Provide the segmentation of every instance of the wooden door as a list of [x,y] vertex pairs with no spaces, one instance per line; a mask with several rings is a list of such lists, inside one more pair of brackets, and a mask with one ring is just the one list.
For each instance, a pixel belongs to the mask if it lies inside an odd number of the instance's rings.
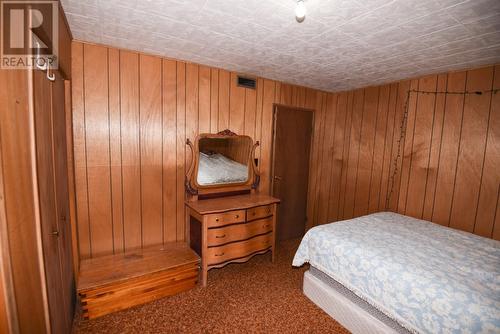
[[272,195],[282,200],[279,207],[277,234],[278,241],[302,237],[305,231],[307,216],[307,200],[310,150],[312,134],[313,116],[313,111],[276,105],[274,109],[273,159]]
[[71,251],[71,247],[66,240],[70,240],[70,233],[66,231],[64,220],[67,216],[68,209],[67,178],[66,163],[64,97],[64,83],[57,72],[57,80],[53,83],[46,78],[45,72],[37,70],[33,72],[34,108],[38,187],[43,254],[51,330],[52,333],[67,333],[71,331],[72,309],[70,300],[72,299],[72,278],[66,272],[72,270],[71,261],[71,253],[65,254]]
[[66,327],[71,330],[75,301],[76,303],[75,283],[73,271],[72,252],[71,223],[69,209],[68,177],[66,130],[65,89],[65,82],[58,72],[56,72],[56,80],[52,84],[52,111],[54,170],[55,179],[57,220],[57,227],[59,234],[57,239],[59,251],[61,267],[61,280],[62,284],[61,289],[65,312],[62,316]]

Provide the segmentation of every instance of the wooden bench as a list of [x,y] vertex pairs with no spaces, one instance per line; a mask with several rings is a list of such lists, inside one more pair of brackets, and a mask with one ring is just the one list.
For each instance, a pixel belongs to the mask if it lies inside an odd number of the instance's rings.
[[194,288],[198,280],[200,258],[184,243],[168,243],[168,244],[144,248],[119,254],[104,256],[81,261],[77,291],[80,296],[84,318],[90,319],[148,302]]

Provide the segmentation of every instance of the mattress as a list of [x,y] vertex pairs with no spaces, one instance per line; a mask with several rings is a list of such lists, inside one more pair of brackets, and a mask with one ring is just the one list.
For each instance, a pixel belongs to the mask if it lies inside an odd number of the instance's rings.
[[208,185],[245,182],[248,178],[248,166],[237,162],[221,154],[216,153],[212,154],[207,154],[200,151],[199,160],[197,182],[201,185]]
[[315,227],[308,231],[304,237],[293,261],[293,266],[299,266],[307,262],[344,286],[361,299],[412,333],[500,333],[500,242],[440,226],[436,224],[393,213],[384,212],[335,223]]

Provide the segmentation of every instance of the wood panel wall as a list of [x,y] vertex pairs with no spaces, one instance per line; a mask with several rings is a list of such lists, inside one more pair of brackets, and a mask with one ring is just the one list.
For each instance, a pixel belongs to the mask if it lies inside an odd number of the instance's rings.
[[[499,154],[499,94],[466,95],[453,93],[500,88],[500,66],[430,76],[346,92],[329,93],[258,78],[256,91],[236,86],[236,73],[210,67],[74,41],[72,49],[74,163],[80,258],[85,258],[153,244],[184,240],[184,181],[185,169],[191,158],[184,141],[200,133],[221,131],[228,128],[237,133],[248,135],[262,143],[256,153],[262,175],[260,191],[267,194],[270,189],[272,130],[272,110],[275,103],[314,110],[315,117],[308,197],[308,227],[384,210],[391,210],[496,239],[500,239],[500,225],[498,219],[500,167]],[[404,137],[398,146],[404,109],[408,111]],[[450,94],[407,93],[409,89]]]
[[[309,199],[309,226],[351,218],[379,211],[388,210],[427,220],[494,239],[500,239],[500,215],[498,211],[500,187],[500,92],[495,93],[490,90],[500,89],[500,65],[473,70],[428,76],[381,86],[328,95],[326,113],[319,112],[316,118],[316,132],[313,153]],[[407,108],[408,113],[400,146],[402,118]],[[408,89],[429,92],[440,92],[435,94],[413,92],[408,95]],[[480,95],[475,91],[490,91]],[[473,94],[460,94],[467,91]]]
[[198,133],[217,132],[228,128],[239,134],[245,134],[262,143],[256,153],[262,175],[260,191],[267,194],[270,188],[272,117],[273,103],[279,103],[311,109],[326,107],[326,93],[265,79],[257,78],[257,90],[238,87],[236,83],[237,74],[220,69],[79,42],[72,42],[72,87],[74,164],[80,258],[86,258],[148,245],[180,240],[184,240],[184,181],[186,169],[191,158],[185,143],[187,137],[192,140]]

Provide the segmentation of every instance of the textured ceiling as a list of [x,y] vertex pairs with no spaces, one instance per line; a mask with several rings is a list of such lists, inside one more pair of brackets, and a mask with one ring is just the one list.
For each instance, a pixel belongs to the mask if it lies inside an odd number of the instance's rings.
[[295,0],[61,0],[75,39],[175,58],[330,91],[336,91],[377,84],[427,74],[500,62],[500,0],[306,0],[307,16],[303,23],[296,22],[294,15]]

